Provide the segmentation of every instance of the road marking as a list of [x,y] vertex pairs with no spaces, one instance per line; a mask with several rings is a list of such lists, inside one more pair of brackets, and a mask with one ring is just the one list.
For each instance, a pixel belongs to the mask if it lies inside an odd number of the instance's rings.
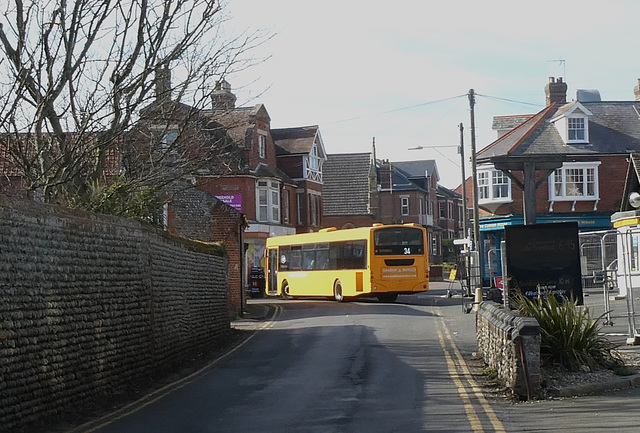
[[456,385],[458,393],[462,399],[465,411],[473,432],[484,432],[482,425],[472,404],[469,396],[463,383],[459,378],[460,375],[457,370],[452,357],[446,345],[443,334],[440,328],[440,324],[436,323],[436,330],[440,344],[444,352],[447,365],[450,375]]
[[[498,418],[483,394],[481,389],[474,380],[462,355],[454,341],[443,319],[441,317],[438,324],[436,321],[436,329],[441,346],[444,352],[449,372],[463,401],[465,410],[473,432],[484,432],[484,429],[473,406],[468,391],[460,377],[465,378],[471,388],[472,393],[478,401],[493,427],[494,432],[499,433],[506,433],[505,428]],[[446,339],[452,348],[462,373],[459,372],[455,362],[447,346],[443,332],[446,334]]]
[[[256,328],[252,333],[230,350],[211,361],[203,367],[187,376],[156,390],[133,402],[126,405],[119,409],[96,420],[90,421],[74,428],[66,433],[91,433],[111,424],[148,406],[164,397],[174,391],[180,389],[194,381],[198,376],[230,355],[234,353],[246,344],[260,331],[274,326],[275,320],[280,314],[282,310],[282,306],[276,305],[275,310],[269,319]],[[100,423],[97,425],[92,425],[96,423]]]
[[441,319],[444,330],[452,346],[463,372],[466,376],[468,382],[471,386],[473,391],[491,422],[496,432],[507,433],[503,425],[496,415],[483,393],[479,385],[475,382],[466,362],[454,341],[448,329],[444,323],[443,319]]

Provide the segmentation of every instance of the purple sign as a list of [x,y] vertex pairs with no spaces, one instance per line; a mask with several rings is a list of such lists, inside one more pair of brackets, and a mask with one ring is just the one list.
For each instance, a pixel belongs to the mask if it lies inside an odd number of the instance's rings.
[[216,198],[240,212],[242,212],[242,194],[228,194],[224,195],[216,195]]

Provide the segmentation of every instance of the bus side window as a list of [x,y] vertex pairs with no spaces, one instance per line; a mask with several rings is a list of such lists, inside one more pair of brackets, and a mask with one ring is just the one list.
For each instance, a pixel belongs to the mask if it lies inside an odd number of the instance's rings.
[[329,256],[329,269],[336,270],[341,269],[342,263],[342,259],[341,261],[343,243],[340,242],[330,243]]
[[316,269],[319,269],[324,270],[329,269],[329,249],[321,249],[316,252]]
[[356,241],[352,243],[352,256],[351,269],[362,269],[366,268],[366,241]]
[[290,247],[280,247],[280,256],[278,262],[278,270],[281,271],[285,271],[289,270],[289,266],[291,257],[291,252]]
[[290,252],[289,266],[289,270],[301,270],[302,268],[302,251],[298,248],[300,247],[293,247]]
[[303,269],[308,270],[316,269],[314,267],[315,263],[316,251],[312,250],[306,250],[308,251],[303,251]]

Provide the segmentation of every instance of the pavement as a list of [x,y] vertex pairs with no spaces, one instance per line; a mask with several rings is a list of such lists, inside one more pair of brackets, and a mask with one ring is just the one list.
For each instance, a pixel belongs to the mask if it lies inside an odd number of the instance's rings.
[[[602,326],[599,332],[615,346],[627,365],[633,367],[640,371],[640,336],[633,338],[635,332],[630,332],[630,318],[626,298],[619,299],[616,292],[609,292],[608,315],[605,306],[605,300],[602,288],[586,288],[584,292],[584,304],[590,311],[591,317],[601,317]],[[588,374],[583,376],[583,380],[579,379],[574,383],[555,390],[552,394],[555,397],[566,397],[583,395],[600,394],[615,390],[640,387],[640,372],[627,376],[607,375],[594,375],[590,378]],[[241,317],[233,321],[234,328],[248,330],[259,330],[266,326],[270,318],[274,316],[278,307],[270,298],[247,299],[247,304]],[[443,289],[446,293],[448,282],[432,283],[432,291]],[[639,305],[635,308],[640,311],[640,298],[634,302]],[[637,324],[640,326],[640,317]]]

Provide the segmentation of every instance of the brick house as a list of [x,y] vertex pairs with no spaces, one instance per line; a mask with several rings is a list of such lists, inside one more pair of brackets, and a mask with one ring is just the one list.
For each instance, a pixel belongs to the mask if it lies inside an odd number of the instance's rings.
[[[247,222],[243,235],[244,251],[240,267],[242,274],[241,282],[248,282],[251,269],[264,267],[264,254],[267,237],[317,230],[321,225],[322,199],[322,165],[325,158],[324,144],[317,126],[280,129],[272,129],[270,115],[263,104],[246,107],[236,107],[236,98],[228,82],[221,80],[210,95],[211,101],[210,108],[200,109],[192,117],[196,125],[203,125],[202,137],[215,136],[216,144],[224,148],[224,163],[201,168],[190,180],[198,188],[235,209]],[[170,79],[165,74],[159,77],[160,89],[170,87]],[[190,107],[178,107],[177,112],[188,111]],[[166,99],[155,102],[160,106],[167,103]],[[189,144],[196,146],[198,141],[196,136]],[[165,95],[171,92],[159,90],[158,94]]]
[[536,114],[524,116],[502,116],[494,118],[493,128],[498,131],[498,139],[476,153],[478,180],[478,204],[491,215],[481,217],[479,222],[481,255],[485,285],[491,284],[493,277],[500,275],[500,243],[504,236],[504,226],[513,224],[576,221],[581,231],[611,229],[610,215],[620,208],[630,152],[640,152],[640,91],[635,87],[636,101],[602,101],[598,91],[577,90],[576,100],[566,103],[567,84],[560,79],[551,78],[545,89],[547,106]]
[[[461,205],[460,196],[453,191],[442,189],[438,195],[438,183],[439,177],[435,160],[392,162],[385,160],[375,160],[375,149],[372,153],[330,154],[324,166],[324,183],[323,190],[324,212],[324,226],[344,228],[370,225],[374,223],[392,224],[415,223],[424,226],[427,230],[428,242],[430,254],[430,264],[442,264],[442,239],[456,236],[460,230],[461,220],[458,216]],[[443,207],[442,221],[444,229],[440,225],[440,216],[436,211]]]
[[431,160],[391,162],[384,160],[379,162],[379,176],[380,222],[387,224],[398,223],[416,223],[425,227],[427,231],[429,250],[429,259],[431,264],[442,264],[442,247],[443,231],[440,225],[438,211],[437,185],[439,177],[436,162]]
[[[295,225],[297,233],[301,233],[317,231],[322,225],[322,208],[323,164],[326,159],[326,154],[318,125],[310,126],[279,129],[272,129],[271,133],[275,144],[277,166],[296,183],[295,200],[295,220],[283,222]],[[290,213],[283,211],[283,218],[291,217]],[[284,196],[283,203],[290,201]]]
[[463,230],[463,223],[464,211],[461,194],[438,184],[436,189],[438,208],[438,223],[443,231],[443,238],[451,240],[464,238],[465,234]]
[[270,125],[271,119],[264,105],[258,104],[251,107],[235,107],[236,96],[231,92],[229,84],[223,81],[212,94],[212,110],[203,111],[203,115],[221,124],[226,130],[235,149],[232,153],[235,157],[224,172],[218,171],[197,176],[194,181],[200,188],[232,206],[245,215],[249,224],[244,233],[245,250],[244,267],[247,276],[253,267],[264,267],[264,254],[267,237],[296,233],[294,222],[298,220],[296,202],[298,184],[278,167],[276,147]]

